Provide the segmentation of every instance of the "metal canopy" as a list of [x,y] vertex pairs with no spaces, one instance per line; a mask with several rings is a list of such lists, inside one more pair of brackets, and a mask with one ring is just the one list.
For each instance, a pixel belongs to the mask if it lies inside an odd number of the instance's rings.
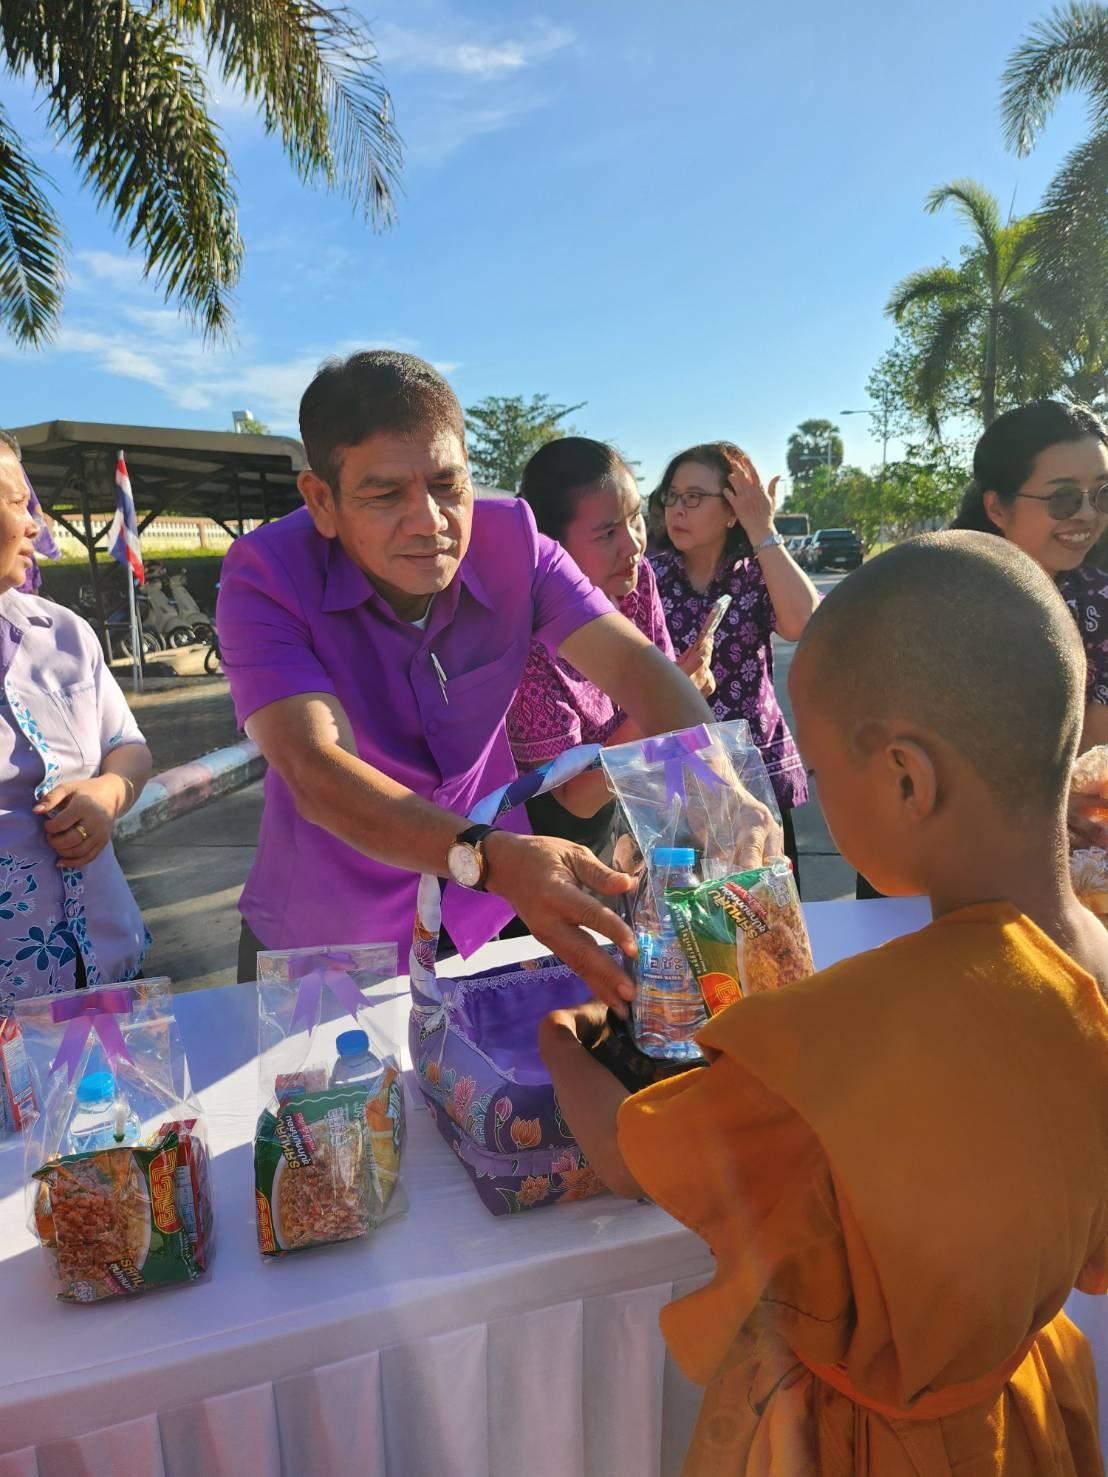
[[110,655],[97,553],[105,547],[106,527],[96,533],[91,520],[110,518],[115,508],[115,461],[120,448],[125,452],[140,532],[159,515],[173,514],[212,519],[234,537],[242,532],[245,520],[266,521],[283,516],[302,504],[295,480],[306,464],[302,443],[292,438],[55,420],[12,430],[20,444],[26,472],[45,511],[82,543],[88,553],[101,637]]

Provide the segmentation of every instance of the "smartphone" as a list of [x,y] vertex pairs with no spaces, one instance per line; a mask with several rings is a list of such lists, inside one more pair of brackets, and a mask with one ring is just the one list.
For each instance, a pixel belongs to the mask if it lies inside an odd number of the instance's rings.
[[718,599],[712,606],[698,635],[697,642],[713,638],[732,604],[732,598],[728,593]]

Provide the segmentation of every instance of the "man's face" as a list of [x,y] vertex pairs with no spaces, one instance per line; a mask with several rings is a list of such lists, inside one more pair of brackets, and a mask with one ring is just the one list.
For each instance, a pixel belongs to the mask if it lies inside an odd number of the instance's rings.
[[473,494],[463,440],[454,429],[405,434],[380,433],[342,451],[336,491],[310,471],[300,474],[299,487],[319,532],[328,538],[338,538],[346,552],[403,620],[421,619],[433,595],[449,587],[467,550],[471,533]]

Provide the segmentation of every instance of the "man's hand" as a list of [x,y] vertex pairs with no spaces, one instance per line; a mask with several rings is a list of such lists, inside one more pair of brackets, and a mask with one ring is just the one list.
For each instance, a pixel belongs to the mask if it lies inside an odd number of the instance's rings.
[[635,992],[632,980],[584,930],[590,929],[609,939],[629,958],[637,952],[634,937],[627,925],[612,911],[583,889],[613,898],[634,888],[633,879],[608,868],[584,847],[562,840],[496,830],[486,837],[482,847],[488,862],[487,889],[509,901],[534,936],[583,979],[600,999],[624,1019]]
[[127,803],[127,787],[119,775],[105,774],[89,779],[62,783],[49,792],[34,808],[34,814],[47,816],[44,827],[47,840],[59,857],[58,867],[82,867],[94,860],[109,843],[114,822]]
[[711,668],[714,651],[714,639],[701,637],[690,646],[676,661],[678,668],[685,673],[696,688],[705,697],[711,697],[716,689],[716,684]]

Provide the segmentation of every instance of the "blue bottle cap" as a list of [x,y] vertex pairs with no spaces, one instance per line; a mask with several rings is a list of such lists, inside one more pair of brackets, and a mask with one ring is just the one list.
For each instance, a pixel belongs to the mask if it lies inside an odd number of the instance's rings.
[[653,854],[653,865],[657,868],[664,868],[678,870],[693,869],[696,864],[697,854],[694,848],[678,847],[656,847]]
[[84,1106],[114,1099],[116,1086],[114,1075],[109,1071],[88,1072],[81,1080],[76,1091],[76,1100],[79,1105]]
[[369,1049],[369,1042],[367,1033],[363,1030],[351,1030],[337,1035],[336,1046],[339,1057],[347,1058],[354,1057],[368,1053]]

